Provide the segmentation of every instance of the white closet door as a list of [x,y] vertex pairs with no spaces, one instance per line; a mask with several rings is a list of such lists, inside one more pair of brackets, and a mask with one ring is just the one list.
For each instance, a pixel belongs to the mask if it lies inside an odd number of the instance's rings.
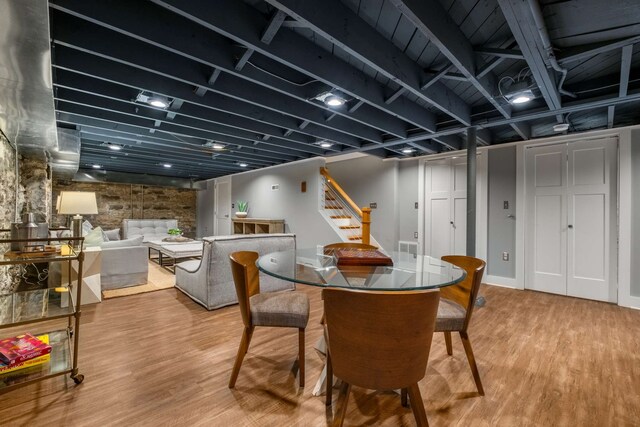
[[215,203],[215,235],[231,235],[231,182],[230,178],[221,178],[216,180]]
[[567,211],[566,192],[567,182],[566,144],[551,146],[527,148],[525,160],[525,174],[527,223],[525,233],[527,268],[525,280],[525,288],[535,290],[566,295],[567,291]]
[[450,253],[451,247],[451,201],[452,197],[451,190],[451,172],[449,160],[443,160],[425,163],[425,222],[424,226],[425,232],[425,254],[437,258]]
[[568,145],[568,185],[567,189],[568,199],[568,270],[567,295],[596,300],[616,302],[617,298],[615,271],[611,266],[612,248],[615,253],[615,222],[610,219],[615,210],[615,191],[616,179],[614,158],[616,149],[615,139],[574,142]]
[[452,159],[451,171],[452,175],[452,194],[451,217],[452,222],[451,227],[451,240],[452,244],[450,254],[461,255],[466,255],[466,239],[467,201],[467,184],[466,180],[467,174],[466,167],[466,159]]

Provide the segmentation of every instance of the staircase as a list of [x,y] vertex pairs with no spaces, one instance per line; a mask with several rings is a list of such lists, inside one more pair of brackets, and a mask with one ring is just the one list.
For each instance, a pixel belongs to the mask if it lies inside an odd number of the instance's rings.
[[359,208],[351,199],[331,176],[326,168],[323,167],[319,169],[322,176],[322,185],[319,204],[321,213],[344,242],[363,243],[369,244],[380,247],[380,246],[370,234],[370,215],[371,209],[367,207]]

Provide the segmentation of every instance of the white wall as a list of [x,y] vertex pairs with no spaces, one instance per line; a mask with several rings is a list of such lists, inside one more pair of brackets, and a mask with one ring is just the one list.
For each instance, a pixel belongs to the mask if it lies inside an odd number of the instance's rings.
[[[247,201],[249,205],[249,216],[256,218],[285,219],[285,232],[295,233],[298,248],[313,247],[338,241],[338,236],[320,214],[318,210],[318,203],[320,179],[319,169],[326,163],[323,158],[311,159],[234,175],[232,179],[232,204],[239,200]],[[301,193],[301,185],[306,180],[307,192]],[[278,185],[279,189],[275,191],[271,189],[272,185]]]

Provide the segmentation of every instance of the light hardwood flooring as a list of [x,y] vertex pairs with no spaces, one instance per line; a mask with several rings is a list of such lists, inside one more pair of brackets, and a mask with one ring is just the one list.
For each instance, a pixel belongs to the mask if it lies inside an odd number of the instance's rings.
[[[322,398],[310,395],[323,364],[312,348],[320,334],[320,289],[298,286],[311,297],[312,311],[307,334],[307,387],[299,390],[294,374],[297,349],[297,330],[257,328],[234,391],[226,388],[242,328],[238,306],[208,312],[175,289],[112,299],[84,310],[81,337],[80,371],[87,377],[79,387],[66,378],[56,378],[0,395],[0,425],[97,426],[123,425],[130,426],[325,426],[332,417]],[[613,305],[539,293],[484,286],[481,291],[488,303],[474,314],[469,332],[487,395],[478,397],[459,337],[454,335],[453,357],[447,357],[442,334],[435,335],[427,373],[420,386],[431,426],[636,426],[640,424],[640,312]],[[413,426],[414,420],[410,409],[401,407],[399,395],[354,389],[344,425]]]

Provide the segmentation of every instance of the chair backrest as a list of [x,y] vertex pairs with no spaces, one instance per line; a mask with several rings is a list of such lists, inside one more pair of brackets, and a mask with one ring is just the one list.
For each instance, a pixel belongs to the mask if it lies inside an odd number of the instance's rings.
[[464,326],[465,331],[470,320],[474,305],[482,279],[486,264],[483,260],[469,256],[453,255],[442,256],[441,259],[457,266],[465,271],[467,275],[464,280],[454,285],[441,288],[441,297],[451,300],[459,304],[466,309],[466,316]]
[[176,219],[124,219],[122,223],[122,240],[142,235],[145,243],[150,240],[160,240],[168,236],[168,230],[174,228],[178,228],[178,223]]
[[365,292],[334,288],[326,288],[323,292],[328,343],[334,375],[350,384],[371,389],[395,389],[408,387],[424,378],[434,329],[440,293],[436,291],[378,292]]
[[231,267],[241,313],[244,325],[248,327],[252,326],[250,308],[250,303],[249,298],[254,295],[260,293],[259,272],[256,263],[259,256],[258,252],[246,251],[235,252],[230,255]]
[[341,249],[354,249],[373,250],[377,250],[378,247],[371,245],[361,243],[345,242],[335,243],[329,244],[324,246],[324,250]]

